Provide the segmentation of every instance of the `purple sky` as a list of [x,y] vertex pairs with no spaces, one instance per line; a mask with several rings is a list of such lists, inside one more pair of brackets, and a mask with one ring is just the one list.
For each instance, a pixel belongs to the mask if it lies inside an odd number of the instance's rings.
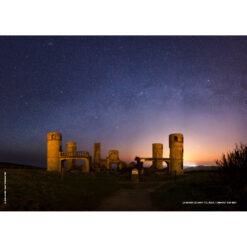
[[1,129],[0,140],[0,161],[34,164],[46,166],[46,133],[52,131],[62,132],[63,138],[63,148],[67,141],[76,141],[79,150],[88,150],[92,155],[94,142],[101,142],[103,159],[110,149],[119,149],[121,160],[132,161],[136,155],[151,156],[153,142],[160,142],[164,144],[164,155],[169,156],[168,137],[170,133],[179,132],[184,134],[185,163],[195,163],[200,164],[213,163],[222,153],[231,149],[239,142],[247,143],[247,37],[209,37],[135,36],[112,36],[106,37],[98,36],[51,37],[47,36],[25,37],[2,37],[0,39],[0,125]]

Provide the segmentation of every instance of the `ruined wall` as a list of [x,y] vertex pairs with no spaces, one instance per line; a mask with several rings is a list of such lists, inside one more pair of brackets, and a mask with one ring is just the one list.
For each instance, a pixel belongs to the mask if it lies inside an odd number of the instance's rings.
[[179,133],[169,134],[169,138],[170,156],[170,160],[169,173],[173,175],[175,174],[179,175],[183,174],[183,144],[184,140],[183,138],[183,134]]
[[117,150],[110,150],[109,152],[109,156],[108,156],[110,160],[114,160],[112,161],[116,160],[115,161],[118,160],[119,160],[119,151]]
[[[76,142],[67,142],[66,145],[66,152],[76,152],[77,150],[77,146]],[[69,170],[75,167],[76,165],[76,160],[74,159],[67,159],[66,162],[66,170]]]
[[[154,143],[152,144],[153,150],[153,158],[163,158],[163,144],[159,143]],[[153,163],[153,167],[155,167],[157,169],[161,169],[163,168],[163,164],[162,160],[156,161],[158,160],[154,160]]]
[[114,163],[120,163],[119,156],[119,151],[117,150],[110,150],[109,153],[109,155],[106,159],[106,167],[107,169],[111,169],[111,164]]
[[62,137],[61,133],[55,132],[51,132],[47,134],[47,171],[56,171],[60,172],[60,165],[59,156],[59,152],[62,151]]

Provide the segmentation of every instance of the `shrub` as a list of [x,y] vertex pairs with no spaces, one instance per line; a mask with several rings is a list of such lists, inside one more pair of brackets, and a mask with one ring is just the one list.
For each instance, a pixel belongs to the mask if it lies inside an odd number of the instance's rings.
[[235,149],[234,150],[227,153],[228,154],[223,154],[222,158],[221,159],[216,161],[216,163],[222,171],[226,172],[235,173],[243,173],[247,172],[247,145],[240,143],[240,145],[236,145]]

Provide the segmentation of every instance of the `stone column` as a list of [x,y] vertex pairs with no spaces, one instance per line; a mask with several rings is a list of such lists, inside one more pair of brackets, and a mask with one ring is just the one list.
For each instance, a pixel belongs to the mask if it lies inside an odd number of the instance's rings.
[[99,143],[94,143],[94,164],[100,164],[101,154],[101,144]]
[[183,134],[179,133],[169,134],[169,138],[170,156],[170,160],[169,173],[173,175],[179,175],[183,174]]
[[82,159],[85,161],[85,165],[83,166],[82,167],[82,172],[87,173],[91,172],[90,171],[90,160],[88,159]]
[[55,132],[51,132],[47,134],[47,171],[52,171],[61,172],[61,163],[59,157],[59,152],[63,151],[62,150],[62,137],[61,133]]
[[[159,143],[153,143],[153,158],[163,158],[163,144]],[[153,167],[157,169],[163,169],[163,161],[161,160],[153,160]]]
[[[73,153],[77,151],[77,146],[76,142],[67,142],[66,145],[66,152],[68,152]],[[76,165],[76,160],[74,159],[67,159],[66,162],[66,170],[69,170],[75,167]]]

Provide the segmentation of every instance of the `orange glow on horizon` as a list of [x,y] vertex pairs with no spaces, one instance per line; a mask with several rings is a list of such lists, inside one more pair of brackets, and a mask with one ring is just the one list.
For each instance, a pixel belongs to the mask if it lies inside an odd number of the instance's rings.
[[[194,136],[190,138],[185,135],[184,152],[184,164],[191,163],[201,165],[206,164],[210,164],[215,165],[216,160],[221,158],[223,153],[226,153],[234,148],[236,142],[227,143],[227,142],[223,143],[219,143],[214,141],[211,142],[210,138],[204,140],[198,143],[198,138]],[[125,161],[128,162],[134,161],[135,156],[144,157],[152,157],[152,143],[158,142],[163,143],[163,157],[169,158],[169,150],[168,137],[165,142],[160,141],[152,140],[141,141],[127,145],[122,144],[118,146],[120,153],[120,158]]]

